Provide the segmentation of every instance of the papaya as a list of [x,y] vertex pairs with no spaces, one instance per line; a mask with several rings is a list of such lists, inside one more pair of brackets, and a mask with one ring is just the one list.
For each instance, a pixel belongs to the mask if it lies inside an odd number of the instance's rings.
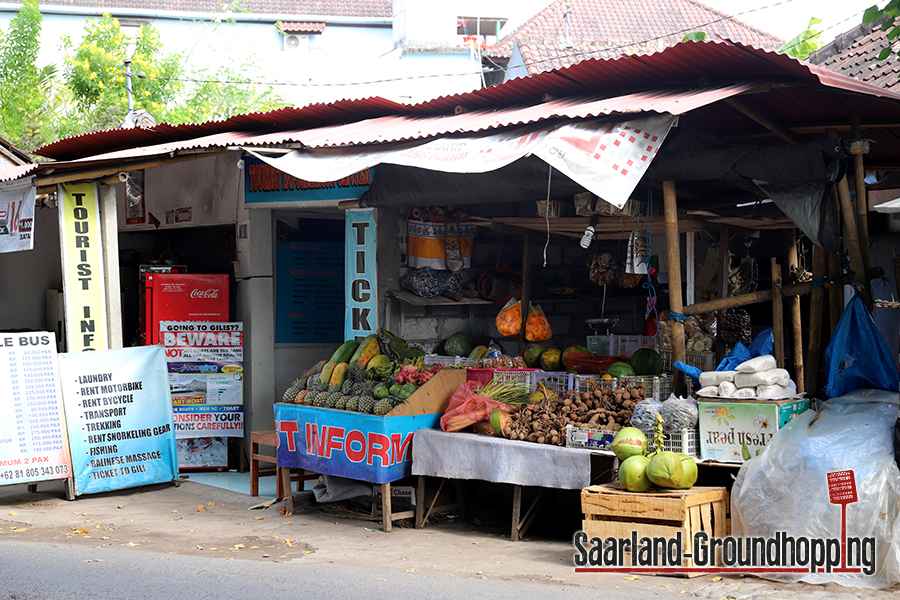
[[337,364],[337,363],[330,361],[325,364],[322,370],[318,382],[318,387],[320,391],[324,391],[328,389],[330,379]]
[[562,369],[561,351],[557,349],[547,349],[540,356],[540,362],[541,368],[545,371],[558,371]]
[[366,366],[366,370],[371,370],[376,368],[391,361],[388,356],[382,354],[378,354],[369,361]]
[[540,355],[547,349],[539,344],[532,344],[526,349],[524,357],[526,364],[529,368],[534,368],[539,365],[540,359]]
[[589,353],[586,347],[578,345],[574,345],[567,348],[562,354],[562,361],[565,367],[568,368],[568,364],[566,360],[570,355],[575,354],[589,354]]
[[329,381],[329,388],[339,388],[343,385],[346,375],[348,367],[348,363],[344,362],[335,366],[333,370],[332,375]]
[[482,358],[486,355],[488,350],[486,346],[480,345],[472,349],[467,358],[477,359]]
[[378,342],[377,334],[371,334],[365,338],[347,362],[351,366],[356,366],[365,367],[372,358],[380,353],[380,348]]
[[355,340],[347,340],[337,349],[329,360],[337,364],[348,361],[356,350],[360,344]]

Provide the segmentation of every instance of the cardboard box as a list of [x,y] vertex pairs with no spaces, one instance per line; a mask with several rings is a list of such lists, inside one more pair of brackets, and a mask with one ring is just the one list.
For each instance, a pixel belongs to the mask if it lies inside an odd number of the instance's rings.
[[[392,510],[396,511],[399,507],[398,503],[414,506],[416,505],[416,495],[415,488],[411,486],[395,486],[391,485],[391,490]],[[382,515],[381,505],[382,491],[382,486],[377,485],[373,487],[373,496],[376,500],[372,504],[372,510],[373,514]]]
[[779,430],[798,415],[809,409],[809,399],[793,399],[764,401],[730,399],[714,401],[698,401],[701,458],[724,462],[743,463],[746,456],[752,457],[758,454]]

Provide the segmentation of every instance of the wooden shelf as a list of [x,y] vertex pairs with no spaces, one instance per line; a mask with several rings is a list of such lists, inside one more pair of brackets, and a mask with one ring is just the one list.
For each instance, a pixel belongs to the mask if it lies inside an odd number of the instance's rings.
[[404,290],[390,290],[385,294],[395,297],[408,304],[414,306],[462,306],[491,305],[496,303],[489,300],[478,298],[463,298],[459,302],[443,296],[438,296],[430,298],[424,298]]

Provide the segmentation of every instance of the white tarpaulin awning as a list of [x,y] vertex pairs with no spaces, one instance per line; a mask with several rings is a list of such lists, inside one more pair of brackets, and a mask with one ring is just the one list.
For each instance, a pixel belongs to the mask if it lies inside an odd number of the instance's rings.
[[270,157],[246,148],[247,152],[279,170],[306,181],[321,182],[336,181],[360,171],[384,163],[454,173],[482,173],[498,169],[530,154],[540,158],[600,198],[621,209],[652,161],[676,119],[674,115],[660,114],[624,121],[606,119],[538,125],[489,135],[472,134],[448,136],[423,142],[406,142],[381,146],[346,146],[329,148],[296,150],[286,155]]

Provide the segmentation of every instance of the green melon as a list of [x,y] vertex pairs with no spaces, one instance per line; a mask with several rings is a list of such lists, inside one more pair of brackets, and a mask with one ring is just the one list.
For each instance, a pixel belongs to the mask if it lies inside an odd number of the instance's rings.
[[641,348],[634,351],[628,362],[633,368],[636,375],[659,376],[662,370],[662,361],[659,353],[655,350],[651,348]]
[[540,366],[545,371],[557,371],[562,370],[561,351],[557,349],[547,349],[540,356]]
[[617,378],[636,375],[634,368],[626,362],[618,361],[609,366],[606,373],[612,377]]
[[568,364],[566,361],[567,357],[573,354],[589,354],[589,353],[586,347],[578,345],[574,345],[567,348],[562,354],[562,360],[564,365],[568,368]]
[[467,357],[472,351],[475,346],[473,337],[466,332],[461,331],[454,334],[444,342],[444,347],[445,351],[448,356],[460,356]]
[[538,344],[532,344],[525,350],[524,359],[528,368],[534,368],[539,366],[541,353],[545,352],[546,348]]

